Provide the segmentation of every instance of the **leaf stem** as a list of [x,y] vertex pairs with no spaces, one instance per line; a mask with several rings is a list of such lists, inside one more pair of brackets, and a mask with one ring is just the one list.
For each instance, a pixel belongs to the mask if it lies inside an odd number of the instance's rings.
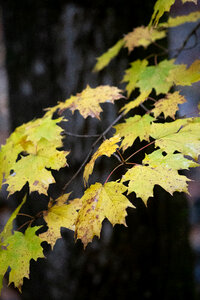
[[137,154],[137,153],[141,151],[147,147],[153,144],[153,142],[154,144],[156,140],[155,140],[151,142],[146,145],[135,152],[128,157],[125,161],[126,162],[132,157]]

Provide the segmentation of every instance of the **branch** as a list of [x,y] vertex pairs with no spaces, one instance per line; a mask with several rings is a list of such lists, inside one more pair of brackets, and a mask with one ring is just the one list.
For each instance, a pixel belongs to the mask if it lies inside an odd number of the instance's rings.
[[65,136],[66,135],[74,137],[85,138],[95,138],[101,136],[99,135],[81,135],[68,132],[64,131],[66,132],[61,133],[61,135]]
[[65,191],[69,184],[75,179],[82,169],[86,164],[93,151],[95,147],[98,143],[106,134],[113,126],[114,125],[124,116],[124,113],[121,113],[106,129],[103,133],[99,135],[97,139],[92,145],[90,150],[87,155],[85,159],[79,168],[71,178],[64,186],[62,190],[62,194],[64,194]]

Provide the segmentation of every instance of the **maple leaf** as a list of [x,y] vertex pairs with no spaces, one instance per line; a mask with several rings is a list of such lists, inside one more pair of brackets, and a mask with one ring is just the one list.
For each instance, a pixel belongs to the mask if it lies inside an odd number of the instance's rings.
[[156,150],[150,154],[149,155],[145,154],[145,158],[143,159],[142,163],[146,165],[147,164],[151,166],[151,167],[164,166],[170,169],[178,170],[191,168],[192,167],[199,167],[200,165],[192,160],[190,160],[184,157],[182,154],[178,153],[174,154],[170,153],[164,156],[163,153],[164,152],[160,149]]
[[176,68],[172,69],[169,73],[169,75],[167,79],[168,82],[173,82],[177,85],[186,86],[191,85],[191,84],[200,80],[200,60],[195,60],[189,68],[185,65],[184,64],[176,65]]
[[179,26],[187,22],[196,22],[200,17],[200,11],[197,11],[193,12],[187,15],[183,15],[174,17],[169,17],[167,23],[162,23],[158,26],[163,27],[174,27]]
[[0,275],[3,276],[6,272],[9,266],[11,269],[9,276],[9,284],[13,282],[15,286],[21,291],[21,287],[23,283],[23,277],[29,278],[29,263],[31,259],[37,260],[39,258],[44,258],[43,251],[41,244],[42,240],[34,233],[41,227],[39,226],[35,226],[27,229],[24,234],[20,232],[15,231],[13,235],[9,236],[3,243],[3,249],[0,250],[0,262],[1,260],[0,269]]
[[23,201],[21,203],[15,210],[11,215],[6,224],[4,227],[3,231],[0,234],[0,243],[1,243],[7,238],[11,235],[12,235],[13,227],[13,222],[20,210],[22,206],[25,202],[27,197],[25,196],[23,199]]
[[119,146],[116,144],[120,142],[121,138],[117,135],[115,135],[115,136],[111,138],[106,140],[102,143],[98,149],[93,155],[90,161],[85,167],[83,176],[84,180],[84,184],[86,185],[88,181],[90,175],[92,174],[95,162],[97,158],[103,155],[105,155],[109,157],[114,153]]
[[81,205],[80,199],[76,199],[69,204],[64,203],[67,201],[70,194],[66,194],[56,199],[56,200],[54,207],[52,201],[50,201],[48,206],[48,210],[43,212],[45,222],[47,223],[48,227],[48,231],[45,232],[39,235],[42,240],[48,242],[51,246],[53,248],[57,240],[58,239],[62,237],[60,232],[61,228],[61,227],[65,227],[69,229],[74,231],[75,229],[75,222],[77,218],[78,215],[77,210],[80,209]]
[[124,151],[133,144],[137,137],[139,137],[141,141],[142,140],[149,140],[150,131],[151,127],[151,123],[155,120],[154,118],[147,114],[143,115],[145,116],[136,115],[125,120],[125,123],[121,123],[113,127],[116,129],[116,134],[120,136],[121,138],[124,137],[121,146],[123,150]]
[[173,4],[174,4],[175,0],[157,0],[154,6],[154,11],[151,18],[149,26],[153,25],[157,25],[159,21],[159,20],[162,16],[164,13],[165,12],[169,12],[170,9]]
[[130,110],[136,108],[134,107],[138,107],[141,104],[146,101],[148,97],[151,92],[150,90],[148,91],[142,92],[135,100],[131,101],[125,105],[120,109],[120,111],[124,111],[125,114],[127,114]]
[[92,87],[88,86],[82,92],[77,94],[76,96],[72,96],[64,102],[59,102],[57,106],[55,106],[52,108],[47,109],[48,111],[47,115],[52,114],[57,110],[60,115],[64,110],[69,109],[73,112],[78,109],[80,113],[85,119],[89,116],[94,117],[100,119],[100,114],[102,111],[100,104],[105,102],[114,103],[114,101],[125,97],[120,94],[123,91],[117,88],[118,87],[113,87],[106,85],[104,86],[99,86],[95,88],[90,88]]
[[184,96],[180,95],[179,92],[173,92],[175,93],[170,93],[166,94],[165,98],[163,98],[156,102],[154,106],[156,107],[150,111],[153,113],[156,119],[162,112],[164,115],[166,119],[168,116],[174,119],[175,119],[175,114],[178,109],[178,104],[181,104],[186,102],[186,98],[185,100]]
[[14,173],[8,176],[4,184],[8,184],[8,189],[10,195],[17,191],[20,191],[27,181],[29,184],[30,192],[38,191],[38,193],[42,193],[47,195],[48,186],[56,181],[55,180],[50,171],[45,168],[50,168],[54,170],[58,170],[63,167],[67,165],[65,156],[70,152],[63,151],[59,151],[56,149],[57,145],[51,143],[44,139],[41,139],[38,143],[34,153],[27,156],[23,157],[18,161],[15,164],[13,168],[14,169]]
[[103,185],[100,183],[96,183],[86,190],[81,200],[83,205],[78,214],[78,217],[76,223],[76,228],[75,232],[77,239],[81,239],[85,248],[89,242],[91,242],[94,236],[100,237],[100,235],[103,219],[107,218],[113,226],[116,224],[122,224],[126,226],[125,218],[127,214],[126,209],[128,207],[134,207],[129,201],[123,194],[127,189],[123,184],[115,182],[109,182]]
[[165,30],[160,30],[142,26],[141,27],[134,28],[133,31],[125,35],[124,39],[125,43],[125,47],[127,47],[130,53],[136,47],[142,46],[145,48],[146,48],[153,42],[159,39],[165,38],[166,34]]
[[148,61],[146,60],[137,60],[131,63],[131,67],[125,71],[125,74],[123,78],[122,82],[128,82],[127,86],[126,87],[127,93],[128,91],[128,96],[130,96],[131,92],[135,89],[137,81],[140,79],[140,74],[142,74],[142,73],[148,64]]
[[169,123],[161,124],[157,123],[153,123],[151,127],[151,131],[150,135],[155,139],[155,146],[160,148],[167,153],[173,153],[176,151],[178,151],[185,155],[189,156],[197,160],[200,153],[200,138],[199,134],[200,130],[200,118],[196,118],[195,120],[189,118],[187,119],[177,120]]
[[173,84],[173,81],[167,80],[170,71],[176,68],[176,65],[174,65],[174,60],[172,59],[170,60],[165,60],[161,61],[158,65],[154,66],[149,66],[147,67],[140,73],[138,82],[137,82],[136,86],[139,87],[141,92],[144,91],[150,90],[154,88],[156,91],[157,95],[161,93],[167,93]]
[[97,58],[97,62],[94,68],[95,73],[96,72],[101,70],[110,63],[110,62],[114,57],[118,55],[119,52],[124,45],[124,39],[122,39],[118,41],[114,46],[110,48],[103,54],[99,57]]
[[135,166],[128,170],[122,178],[121,182],[129,181],[128,188],[128,194],[132,192],[136,192],[136,197],[141,198],[146,205],[149,197],[153,197],[153,190],[155,185],[159,185],[172,195],[175,191],[188,193],[187,185],[187,181],[191,181],[185,176],[178,174],[177,170],[172,168],[173,166],[170,160],[170,167],[167,166],[168,160],[167,155],[165,158],[165,162],[152,166],[151,163],[149,166],[139,165]]

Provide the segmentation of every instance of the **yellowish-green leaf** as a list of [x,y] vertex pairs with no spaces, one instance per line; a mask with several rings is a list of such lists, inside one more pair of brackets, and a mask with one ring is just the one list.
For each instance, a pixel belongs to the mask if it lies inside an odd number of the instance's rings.
[[131,92],[135,89],[137,81],[140,79],[140,75],[144,70],[148,64],[148,61],[146,60],[138,60],[131,63],[131,67],[125,71],[125,74],[123,78],[123,82],[128,82],[127,86],[126,87],[126,91],[128,92],[128,96],[130,96]]
[[166,35],[166,31],[164,30],[160,30],[152,28],[142,26],[134,29],[133,30],[133,31],[125,35],[124,39],[125,43],[125,47],[127,47],[130,53],[136,47],[142,46],[145,48],[147,48],[150,44],[159,39],[161,39],[165,37]]
[[149,154],[150,155],[145,154],[145,158],[143,159],[142,163],[146,165],[147,164],[153,167],[163,166],[169,169],[179,170],[183,169],[187,169],[193,167],[199,167],[200,165],[192,160],[190,160],[184,157],[182,154],[178,153],[174,154],[170,153],[164,156],[161,149],[159,149]]
[[13,227],[13,222],[20,210],[22,206],[25,202],[27,197],[25,196],[23,199],[23,201],[21,203],[15,210],[11,215],[6,224],[4,227],[3,231],[0,234],[0,244],[7,238],[11,235],[12,235]]
[[3,247],[0,251],[0,262],[1,260],[0,269],[0,275],[4,275],[10,266],[11,270],[9,276],[9,284],[13,282],[15,286],[21,291],[22,286],[24,277],[29,278],[29,268],[30,270],[29,264],[31,259],[37,260],[39,258],[44,258],[42,246],[40,245],[42,241],[35,233],[41,226],[36,226],[27,229],[24,235],[20,232],[15,231],[13,235],[9,236],[4,242]]
[[187,185],[187,181],[191,181],[187,177],[179,175],[177,171],[171,168],[169,168],[161,164],[153,167],[149,166],[138,165],[128,170],[122,178],[122,182],[129,181],[128,188],[128,193],[136,192],[136,197],[141,198],[146,205],[149,197],[153,197],[153,190],[155,185],[159,185],[172,195],[175,191],[188,193]]
[[174,60],[162,60],[158,65],[154,66],[147,66],[139,76],[139,80],[136,84],[137,87],[139,87],[141,92],[153,89],[153,87],[156,91],[157,95],[161,93],[167,93],[172,86],[174,81],[167,79],[171,70],[178,68],[174,64]]
[[124,45],[124,39],[121,39],[112,47],[107,50],[104,54],[97,58],[97,62],[94,68],[95,73],[96,72],[101,70],[110,63],[110,62],[114,57],[118,55],[119,52]]
[[58,170],[63,167],[67,165],[65,156],[70,152],[63,151],[59,151],[55,148],[58,146],[51,143],[44,139],[41,139],[38,143],[34,153],[27,156],[23,157],[18,161],[15,164],[13,168],[14,172],[6,178],[5,184],[8,184],[8,189],[10,195],[17,191],[20,191],[27,181],[29,184],[30,192],[38,191],[38,193],[42,193],[47,195],[48,186],[56,181],[55,180],[51,173],[51,171],[46,169],[49,168],[54,170]]
[[116,130],[116,134],[120,136],[122,139],[124,136],[121,146],[123,150],[124,151],[133,144],[137,137],[139,137],[141,141],[142,140],[149,140],[149,138],[151,127],[151,123],[153,122],[154,118],[147,114],[143,115],[145,116],[136,115],[125,120],[127,122],[119,124],[114,127]]
[[[169,17],[168,21],[166,22],[168,23],[165,23],[167,27],[175,27],[183,24],[187,22],[196,22],[200,17],[200,11],[196,11],[189,14],[185,15],[184,15],[173,17]],[[159,25],[162,26],[162,24]]]
[[199,136],[200,129],[200,125],[199,118],[196,120],[188,119],[178,120],[169,123],[161,124],[156,123],[152,124],[151,129],[151,136],[156,139],[155,144],[156,147],[160,147],[162,150],[168,153],[173,153],[176,151],[178,151],[185,155],[189,156],[197,160],[200,153],[200,134]]
[[75,222],[77,218],[78,215],[77,210],[80,209],[80,199],[76,199],[69,204],[64,203],[68,200],[69,194],[65,194],[57,199],[55,205],[53,206],[51,201],[47,211],[44,211],[44,219],[46,222],[48,226],[48,230],[40,235],[40,237],[43,241],[47,241],[51,246],[53,248],[57,240],[57,239],[61,238],[61,227],[64,227],[74,231],[75,229]]
[[81,239],[85,248],[89,242],[91,242],[94,236],[100,237],[100,234],[103,220],[106,218],[110,221],[113,226],[116,224],[122,224],[126,226],[125,218],[127,214],[126,209],[128,207],[134,207],[129,201],[123,194],[127,189],[123,184],[115,182],[109,182],[103,185],[100,183],[96,183],[86,190],[81,200],[82,200],[83,205],[79,212],[76,224],[76,228],[75,232],[77,239]]
[[164,115],[166,119],[168,116],[174,119],[175,119],[175,115],[179,108],[178,109],[178,104],[181,104],[186,102],[186,101],[185,97],[179,94],[179,92],[176,92],[172,93],[168,93],[166,96],[155,103],[155,108],[150,112],[154,113],[155,118],[157,118],[162,112]]
[[188,69],[187,66],[183,64],[179,65],[176,65],[176,68],[172,69],[169,73],[167,80],[169,82],[173,81],[176,85],[188,86],[188,85],[190,86],[191,84],[200,80],[200,60],[197,60],[192,63],[192,64]]
[[85,167],[83,176],[85,185],[87,184],[89,177],[92,174],[95,162],[97,158],[103,155],[105,155],[109,157],[114,153],[119,146],[118,145],[121,139],[118,135],[115,135],[115,136],[111,138],[106,140],[102,143],[98,149],[93,155],[91,159],[87,165]]
[[130,110],[136,108],[134,107],[138,107],[141,104],[146,101],[148,97],[151,92],[152,91],[144,91],[146,92],[142,92],[135,100],[131,101],[122,107],[120,111],[124,111],[125,114],[127,114]]
[[89,116],[94,117],[100,119],[100,114],[102,111],[100,104],[105,102],[112,103],[116,100],[117,100],[124,97],[120,94],[122,91],[116,87],[112,87],[107,85],[104,86],[99,86],[95,88],[90,88],[92,87],[88,86],[82,92],[77,94],[76,96],[72,96],[64,102],[59,102],[57,106],[48,109],[47,115],[52,114],[57,110],[61,114],[64,110],[69,109],[73,112],[78,109],[80,113],[85,119]]
[[159,21],[159,20],[165,12],[169,12],[172,5],[174,4],[175,0],[157,0],[154,6],[154,11],[150,21],[149,27],[150,26],[153,24],[153,25],[157,25]]

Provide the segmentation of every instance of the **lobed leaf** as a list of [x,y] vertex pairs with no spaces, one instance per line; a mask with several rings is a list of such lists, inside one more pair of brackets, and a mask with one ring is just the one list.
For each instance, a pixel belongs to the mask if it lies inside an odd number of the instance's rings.
[[95,88],[90,88],[92,87],[88,86],[82,92],[77,94],[76,96],[72,96],[64,102],[59,102],[58,105],[52,108],[49,108],[47,114],[51,116],[54,112],[58,110],[58,113],[61,114],[64,110],[69,109],[73,112],[78,109],[80,113],[85,119],[89,116],[94,117],[100,119],[100,114],[102,111],[100,104],[105,102],[114,103],[114,101],[124,97],[121,94],[122,92],[123,91],[117,88],[106,85],[104,86],[99,86]]
[[96,159],[103,155],[105,155],[109,157],[115,152],[117,151],[115,150],[119,147],[117,143],[118,143],[122,140],[121,139],[118,135],[115,135],[115,136],[111,138],[106,140],[102,143],[98,149],[93,155],[90,161],[85,167],[83,176],[84,180],[84,184],[86,185],[88,181],[90,175],[92,174],[94,166]]
[[137,107],[141,104],[146,101],[148,97],[151,92],[150,90],[148,91],[142,92],[135,100],[131,101],[125,105],[120,109],[120,111],[124,111],[125,114],[129,113],[128,112],[136,107]]
[[124,45],[124,39],[122,39],[118,41],[114,46],[110,48],[103,54],[99,57],[97,58],[97,62],[94,68],[95,73],[96,72],[101,70],[110,63],[110,62],[114,57],[118,55],[119,52]]
[[39,225],[34,227],[29,227],[25,232],[25,234],[15,231],[13,235],[10,236],[4,241],[3,246],[0,250],[0,262],[1,260],[0,269],[0,275],[2,279],[9,266],[11,269],[9,276],[9,284],[13,282],[15,286],[21,291],[22,286],[24,277],[29,278],[29,268],[30,270],[29,264],[31,259],[37,260],[39,258],[44,258],[43,251],[41,244],[42,240],[35,234],[40,227]]
[[48,230],[45,232],[39,235],[40,238],[50,244],[52,248],[53,248],[57,240],[57,239],[61,238],[61,232],[60,234],[61,227],[64,227],[74,231],[75,229],[75,222],[77,218],[78,215],[77,210],[80,209],[81,205],[80,199],[76,199],[69,204],[64,203],[68,200],[69,194],[66,194],[56,199],[54,207],[52,201],[48,206],[48,210],[43,212],[45,222],[46,222],[48,226]]
[[123,184],[116,182],[109,182],[103,185],[100,183],[96,183],[86,190],[81,200],[83,205],[78,214],[78,217],[76,223],[76,228],[75,232],[77,239],[81,239],[85,248],[88,243],[92,241],[93,237],[96,236],[100,237],[100,234],[103,220],[106,218],[110,221],[113,226],[116,224],[122,224],[126,226],[125,218],[127,214],[126,209],[128,207],[134,207],[129,201],[123,194],[127,189]]
[[133,31],[125,35],[124,39],[125,45],[125,47],[127,47],[130,53],[136,47],[142,46],[145,48],[147,48],[150,44],[159,39],[161,39],[165,37],[166,35],[166,31],[142,26],[140,27],[134,28]]
[[145,140],[149,141],[149,139],[151,128],[151,123],[153,122],[154,118],[147,114],[143,115],[145,116],[136,115],[125,120],[125,123],[121,123],[113,127],[116,129],[116,134],[120,136],[122,138],[124,138],[121,144],[121,146],[123,150],[124,151],[133,144],[137,137],[141,138],[139,139],[141,140]]
[[173,92],[175,93],[170,93],[166,94],[165,98],[163,98],[156,102],[154,106],[156,107],[150,111],[153,113],[156,119],[161,113],[163,113],[165,118],[169,117],[168,116],[174,119],[175,119],[175,115],[179,108],[178,109],[178,104],[181,104],[186,102],[186,101],[185,97],[179,94],[179,92]]

